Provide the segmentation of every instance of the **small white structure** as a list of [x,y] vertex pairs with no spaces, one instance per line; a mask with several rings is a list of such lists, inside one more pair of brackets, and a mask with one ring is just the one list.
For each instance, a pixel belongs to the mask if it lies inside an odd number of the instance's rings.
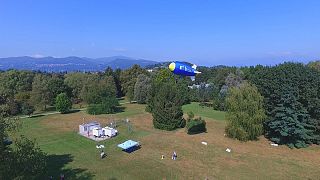
[[118,133],[118,131],[116,129],[109,127],[108,126],[103,128],[101,127],[100,123],[93,121],[95,122],[86,123],[79,125],[79,134],[95,141],[100,141],[108,139],[117,135]]
[[93,128],[92,133],[93,136],[98,137],[104,136],[104,134],[102,128],[98,127],[100,128]]
[[79,125],[79,133],[84,135],[88,135],[94,128],[100,128],[100,123],[99,123],[95,121],[94,122],[86,123]]
[[227,147],[226,152],[230,153],[232,151],[230,150],[232,149],[228,148]]
[[113,137],[117,135],[118,131],[115,129],[107,126],[104,128],[102,128],[102,132],[104,136]]

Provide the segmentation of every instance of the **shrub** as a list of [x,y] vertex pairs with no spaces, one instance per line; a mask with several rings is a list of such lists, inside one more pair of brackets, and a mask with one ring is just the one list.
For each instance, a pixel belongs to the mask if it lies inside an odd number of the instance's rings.
[[187,113],[188,116],[188,120],[190,120],[194,118],[194,113],[191,111]]
[[206,132],[206,123],[200,116],[199,118],[193,119],[188,120],[186,127],[187,129],[187,133],[190,134],[196,134],[204,132]]

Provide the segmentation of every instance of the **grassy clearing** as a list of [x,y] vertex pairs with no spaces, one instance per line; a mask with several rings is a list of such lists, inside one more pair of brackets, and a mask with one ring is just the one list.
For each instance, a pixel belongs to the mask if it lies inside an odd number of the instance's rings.
[[203,107],[199,106],[199,103],[193,102],[190,104],[184,105],[183,108],[184,113],[190,112],[191,111],[197,116],[207,117],[208,118],[218,120],[225,120],[225,112],[218,111],[214,110],[211,108],[207,107]]
[[[61,115],[59,114],[23,120],[23,126],[19,133],[36,139],[40,147],[50,155],[50,174],[57,178],[62,171],[68,179],[184,179],[203,179],[207,177],[211,179],[318,179],[320,166],[320,152],[319,146],[315,146],[305,149],[290,149],[284,146],[276,147],[270,146],[268,141],[262,137],[260,141],[242,143],[223,136],[225,123],[221,112],[210,111],[206,109],[197,108],[195,102],[190,105],[184,106],[184,110],[193,109],[196,115],[206,116],[208,132],[196,135],[187,135],[184,129],[170,132],[154,129],[152,125],[152,116],[144,111],[145,106],[136,104],[126,104],[124,112],[111,115],[92,116],[83,112]],[[122,119],[129,118],[133,125],[134,132],[129,133],[126,126],[121,123],[118,129],[120,133],[117,137],[103,142],[107,156],[104,160],[99,159],[98,151],[95,147],[96,143],[77,134],[78,125],[91,119],[96,119],[105,124],[115,119]],[[128,139],[137,140],[142,144],[142,148],[130,154],[121,151],[116,145]],[[177,152],[178,158],[175,162],[170,157],[173,151]],[[201,141],[208,141],[208,146],[201,145]],[[232,149],[231,153],[224,152],[227,147]],[[218,121],[208,117],[218,117]],[[165,159],[161,160],[161,154],[165,155]]]

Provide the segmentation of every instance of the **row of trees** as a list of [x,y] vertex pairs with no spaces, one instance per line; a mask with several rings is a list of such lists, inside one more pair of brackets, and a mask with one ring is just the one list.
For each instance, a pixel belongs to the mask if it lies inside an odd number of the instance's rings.
[[[47,107],[56,106],[58,110],[64,113],[70,110],[70,100],[73,104],[82,103],[90,104],[88,113],[110,113],[115,112],[118,105],[117,97],[121,97],[125,94],[130,100],[136,100],[140,103],[146,103],[146,98],[151,85],[150,74],[136,64],[132,68],[122,71],[118,69],[114,71],[108,67],[105,72],[93,73],[82,73],[78,72],[72,73],[49,73],[26,71],[8,70],[10,71],[0,72],[0,113],[5,116],[10,115],[24,114],[28,115],[32,114],[35,110],[40,111],[47,110]],[[100,109],[108,109],[102,111]]]
[[304,147],[312,143],[319,144],[320,140],[320,117],[319,113],[320,105],[320,88],[319,62],[313,62],[307,65],[295,63],[287,63],[271,67],[258,66],[237,68],[220,66],[211,68],[202,67],[198,69],[203,72],[195,80],[201,86],[189,90],[188,85],[192,84],[189,78],[183,78],[175,76],[168,69],[161,69],[154,73],[150,73],[136,65],[124,71],[107,68],[105,72],[95,73],[79,73],[55,74],[13,70],[0,73],[0,113],[9,115],[25,112],[30,113],[34,108],[38,110],[45,109],[49,106],[54,105],[62,112],[67,112],[70,108],[70,97],[73,103],[84,102],[88,104],[88,113],[93,114],[117,112],[118,101],[116,97],[125,95],[131,100],[135,100],[139,103],[147,103],[147,110],[153,114],[153,123],[156,128],[170,130],[185,126],[186,122],[183,118],[182,106],[190,101],[213,102],[213,108],[227,111],[228,124],[225,130],[229,136],[243,140],[255,140],[259,135],[264,134],[273,141],[282,144],[286,144],[291,147]]
[[265,109],[268,117],[265,124],[265,135],[272,140],[280,144],[286,144],[291,147],[305,147],[312,143],[316,144],[320,144],[320,135],[319,137],[320,128],[320,71],[307,65],[295,63],[285,63],[280,65],[272,67],[264,67],[260,66],[248,68],[247,76],[249,81],[256,85],[265,100]]
[[[9,115],[25,114],[29,115],[35,110],[40,111],[45,110],[49,107],[56,106],[56,99],[59,94],[63,93],[74,103],[83,103],[92,104],[90,113],[98,113],[95,107],[108,107],[108,112],[116,111],[117,101],[113,98],[125,96],[131,101],[135,100],[139,103],[147,103],[147,99],[155,73],[149,73],[137,65],[135,65],[129,69],[123,71],[119,69],[114,71],[110,68],[106,68],[105,72],[93,73],[82,73],[78,72],[72,73],[49,73],[11,70],[0,73],[0,112]],[[225,80],[232,71],[235,75],[238,69],[231,67],[218,67],[212,68],[200,67],[204,72],[197,78],[195,83],[202,82],[201,87],[190,90],[183,88],[187,92],[185,98],[189,101],[199,101],[197,102],[213,101],[215,105],[216,109],[225,110],[224,105],[224,101],[227,89]],[[182,83],[185,86],[194,83],[188,78],[184,78]],[[115,103],[108,103],[105,101],[113,102]]]
[[320,144],[320,72],[317,68],[319,63],[314,62],[307,65],[296,63],[286,63],[271,67],[258,66],[254,67],[248,67],[242,68],[244,80],[243,79],[239,86],[235,86],[228,90],[226,101],[227,116],[228,124],[226,128],[226,133],[231,137],[246,141],[257,139],[258,136],[264,133],[270,140],[279,144],[285,144],[291,147],[298,147],[296,148],[306,147],[311,144]]

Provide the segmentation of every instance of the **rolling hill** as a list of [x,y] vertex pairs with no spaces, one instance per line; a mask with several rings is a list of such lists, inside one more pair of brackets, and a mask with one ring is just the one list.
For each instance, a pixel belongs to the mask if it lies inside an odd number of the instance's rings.
[[0,58],[0,70],[14,69],[23,70],[29,70],[53,72],[76,71],[101,71],[105,69],[105,68],[109,66],[114,69],[118,68],[122,69],[126,69],[130,67],[135,64],[141,65],[139,66],[144,67],[151,65],[159,63],[151,60],[138,59],[122,56],[116,56],[99,58],[93,59],[94,58],[79,57],[73,56],[61,58],[51,57],[47,57],[37,58],[26,56],[22,56],[20,57],[16,57]]

